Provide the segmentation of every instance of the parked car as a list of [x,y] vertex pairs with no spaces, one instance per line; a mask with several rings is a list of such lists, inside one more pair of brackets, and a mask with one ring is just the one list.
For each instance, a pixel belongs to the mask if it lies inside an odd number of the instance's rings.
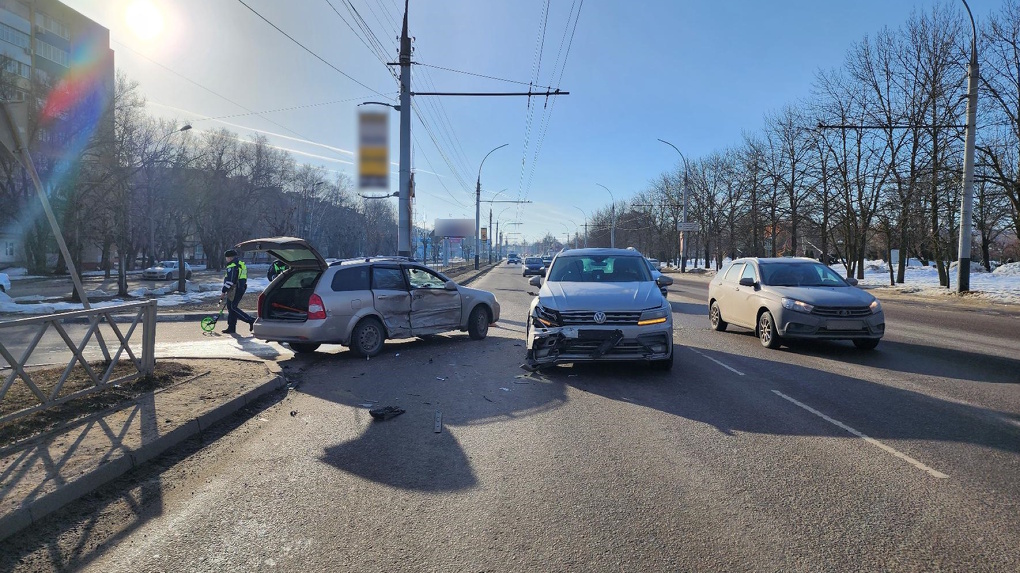
[[509,253],[507,257],[507,264],[520,264],[521,262],[520,256],[516,253]]
[[527,322],[527,345],[526,364],[528,368],[538,368],[563,363],[614,361],[641,361],[663,370],[671,369],[673,362],[673,324],[671,308],[658,289],[672,283],[672,278],[661,276],[657,285],[652,279],[645,260],[638,252],[621,249],[591,249],[567,250],[556,257],[545,278],[533,277],[528,284],[541,287],[537,297],[532,301]]
[[246,252],[266,252],[284,262],[288,268],[258,297],[258,315],[253,330],[255,338],[286,343],[297,353],[313,352],[322,344],[339,344],[349,347],[355,355],[372,357],[380,353],[386,339],[408,338],[451,331],[466,331],[473,340],[485,339],[489,326],[499,321],[500,306],[493,293],[458,285],[440,273],[402,257],[378,257],[340,261],[329,265],[303,238],[277,237],[241,242],[234,249]]
[[0,273],[0,293],[6,293],[10,291],[11,287],[11,282],[9,276],[5,273]]
[[737,260],[710,282],[708,299],[710,323],[715,330],[723,332],[730,324],[754,330],[763,346],[776,349],[787,339],[818,339],[851,340],[859,349],[874,349],[885,332],[884,315],[880,302],[872,295],[856,287],[856,279],[845,279],[828,267],[812,259],[776,258],[745,258]]
[[553,255],[545,255],[541,257],[541,261],[547,270],[551,264],[553,259]]
[[545,265],[540,257],[527,257],[524,261],[522,272],[522,276],[526,277],[530,275],[541,275],[545,273]]
[[[180,272],[178,268],[178,262],[171,260],[159,262],[154,266],[148,268],[143,271],[142,279],[161,280],[180,279]],[[190,279],[192,275],[192,271],[188,263],[184,263],[185,267],[185,278]]]

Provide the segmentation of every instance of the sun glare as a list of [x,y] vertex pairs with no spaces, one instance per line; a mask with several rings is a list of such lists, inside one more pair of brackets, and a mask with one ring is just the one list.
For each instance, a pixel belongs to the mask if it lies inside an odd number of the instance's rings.
[[128,6],[125,13],[125,19],[129,29],[141,40],[150,41],[158,37],[163,30],[164,22],[162,12],[149,0],[133,0]]

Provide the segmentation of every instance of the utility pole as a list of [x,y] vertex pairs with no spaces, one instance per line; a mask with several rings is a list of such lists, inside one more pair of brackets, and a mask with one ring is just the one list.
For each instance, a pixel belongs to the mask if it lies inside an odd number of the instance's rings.
[[680,156],[684,163],[684,179],[682,215],[682,220],[680,232],[681,273],[686,273],[687,251],[687,247],[686,234],[688,230],[687,214],[688,196],[688,176],[689,166],[685,156],[680,151],[676,146],[669,142],[659,138],[658,141],[666,144],[673,148]]
[[398,256],[410,257],[411,214],[410,209],[411,151],[411,42],[408,32],[408,4],[409,0],[405,0],[405,7],[400,44],[399,64],[400,68],[400,147],[399,170],[398,231]]
[[963,0],[972,24],[972,33],[971,57],[968,73],[968,90],[966,114],[967,120],[965,144],[963,183],[963,193],[960,218],[959,255],[957,273],[957,292],[962,293],[969,291],[971,264],[972,221],[974,168],[976,119],[979,78],[979,68],[976,43],[977,38],[974,20],[967,2]]

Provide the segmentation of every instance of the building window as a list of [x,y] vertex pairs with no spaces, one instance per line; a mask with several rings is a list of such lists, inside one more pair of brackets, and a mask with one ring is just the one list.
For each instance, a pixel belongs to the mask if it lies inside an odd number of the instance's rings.
[[30,48],[30,36],[6,24],[0,23],[0,40],[8,42],[22,48]]
[[37,55],[54,62],[64,67],[68,67],[69,57],[69,53],[37,38],[35,40],[35,51]]
[[5,255],[12,258],[15,254],[15,243],[12,241],[6,241],[5,244]]
[[14,60],[8,60],[5,67],[7,72],[18,75],[25,78],[30,78],[30,67],[24,63]]
[[30,8],[23,2],[15,0],[0,0],[0,7],[9,11],[27,20],[30,18]]
[[42,12],[36,12],[36,24],[48,31],[68,40],[70,39],[70,33],[68,27],[61,22]]

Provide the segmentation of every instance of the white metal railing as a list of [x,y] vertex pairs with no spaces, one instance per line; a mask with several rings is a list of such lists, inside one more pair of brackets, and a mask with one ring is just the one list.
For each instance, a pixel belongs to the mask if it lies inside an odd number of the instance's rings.
[[[152,373],[155,363],[156,300],[133,303],[0,322],[0,357],[9,365],[10,370],[0,387],[0,407],[2,407],[13,385],[19,380],[25,384],[38,403],[0,416],[1,424],[107,388],[113,385],[121,384]],[[58,334],[73,355],[56,384],[44,391],[34,380],[29,370],[30,359],[43,337],[51,328]],[[91,380],[91,385],[64,396],[60,395],[76,364],[80,364]],[[8,333],[26,327],[38,327],[19,359],[15,358],[10,348],[13,341]],[[93,337],[102,351],[105,369],[99,374],[86,359],[84,353]],[[64,327],[68,321],[85,319],[89,327],[77,344]],[[113,374],[124,352],[135,367],[135,372],[114,378]],[[111,357],[110,348],[99,330],[101,324],[107,325],[120,343],[116,351]],[[138,324],[142,323],[141,354],[137,355],[129,342]],[[113,319],[113,315],[125,315],[130,322],[126,332],[122,331]]]

